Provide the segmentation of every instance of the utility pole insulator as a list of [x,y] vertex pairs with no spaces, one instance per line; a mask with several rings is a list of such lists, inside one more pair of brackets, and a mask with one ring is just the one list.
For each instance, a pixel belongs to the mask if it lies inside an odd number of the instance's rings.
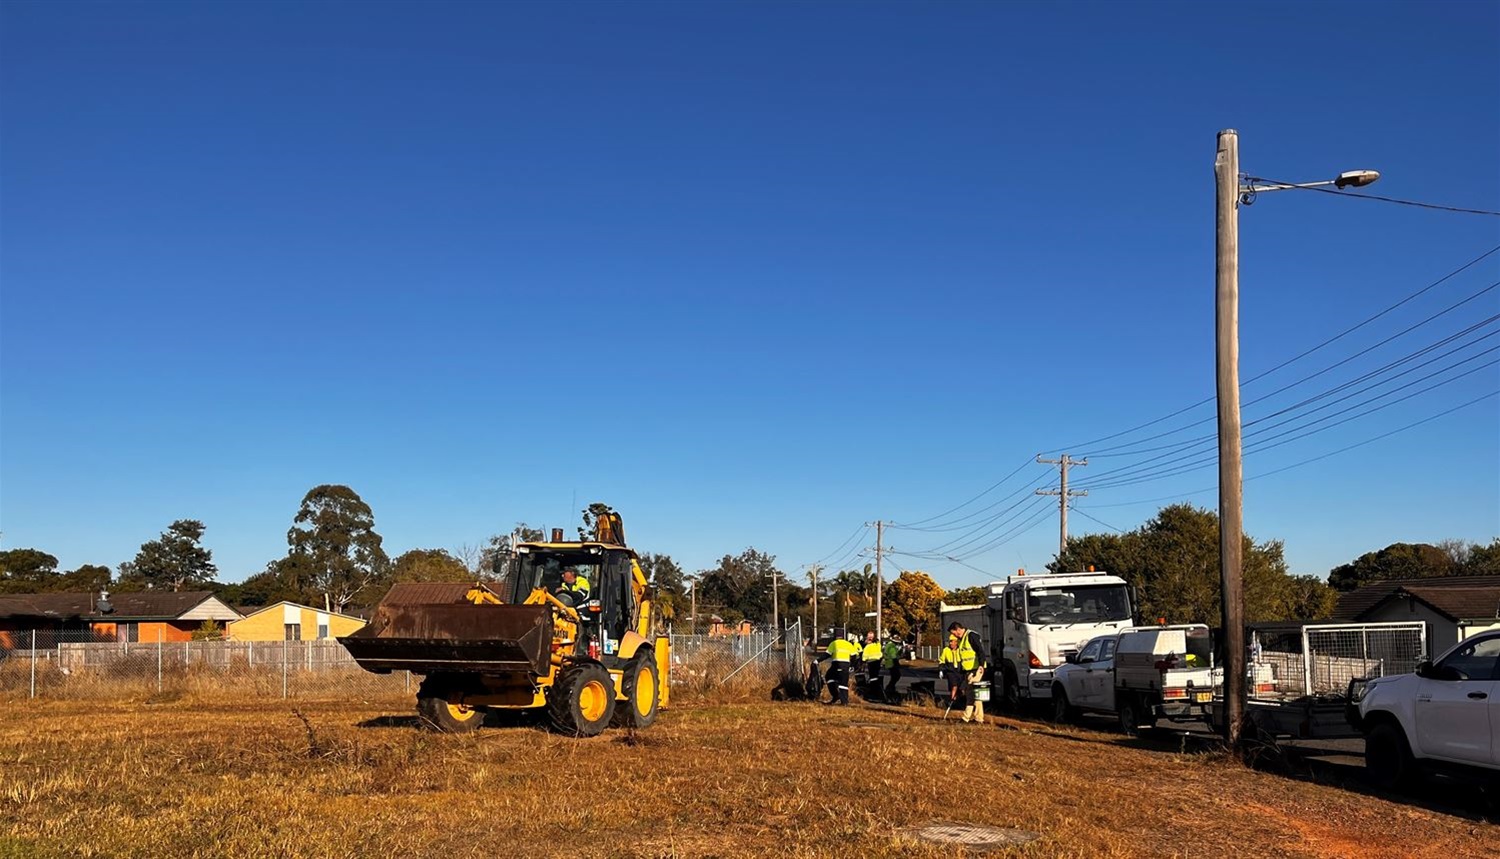
[[1065,452],[1059,459],[1045,459],[1038,454],[1036,461],[1040,464],[1055,464],[1059,466],[1060,474],[1060,488],[1056,490],[1036,490],[1037,495],[1048,495],[1059,496],[1060,512],[1060,533],[1058,555],[1062,555],[1066,552],[1068,535],[1067,516],[1070,498],[1088,496],[1088,490],[1068,490],[1068,471],[1071,466],[1086,466],[1088,462],[1086,457],[1081,460],[1074,460]]

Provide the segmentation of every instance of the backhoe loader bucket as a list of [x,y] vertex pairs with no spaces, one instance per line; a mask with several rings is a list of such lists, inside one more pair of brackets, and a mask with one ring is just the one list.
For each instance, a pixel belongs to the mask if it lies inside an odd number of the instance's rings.
[[438,671],[465,671],[492,674],[519,673],[546,674],[549,669],[552,628],[551,608],[542,605],[380,604],[370,624],[355,633],[338,639],[362,668],[379,674],[401,669],[424,675]]

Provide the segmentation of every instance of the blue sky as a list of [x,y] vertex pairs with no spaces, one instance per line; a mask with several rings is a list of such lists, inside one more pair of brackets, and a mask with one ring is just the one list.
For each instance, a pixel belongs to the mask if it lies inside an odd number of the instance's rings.
[[[1213,394],[1213,154],[1218,129],[1239,128],[1246,172],[1302,182],[1365,167],[1385,174],[1370,193],[1500,210],[1500,7],[1490,3],[1354,4],[8,3],[0,10],[0,529],[5,547],[38,546],[71,566],[124,561],[175,518],[201,518],[224,578],[237,581],[279,555],[301,495],[318,482],[349,483],[371,504],[389,551],[476,543],[518,521],[571,526],[584,503],[602,499],[623,511],[632,542],[697,568],[753,544],[794,568],[828,555],[865,520],[917,521],[958,505],[1035,456],[1151,421]],[[1500,221],[1297,191],[1264,196],[1242,213],[1242,357],[1246,379],[1362,320],[1500,244]],[[1284,541],[1294,571],[1315,573],[1397,540],[1490,539],[1500,533],[1500,398],[1492,397],[1406,432],[1246,484],[1247,531]],[[1246,476],[1282,468],[1398,428],[1500,389],[1493,352],[1447,374],[1477,373],[1246,460]],[[1247,401],[1352,355],[1500,279],[1499,253],[1356,332],[1244,390]],[[1094,492],[1077,503],[1073,533],[1138,526],[1171,496],[1215,505],[1213,466],[1190,473]],[[1247,421],[1329,389],[1500,312],[1495,290],[1388,344],[1245,411]],[[1057,522],[1025,505],[1025,531],[959,564],[895,557],[953,587],[1049,561]],[[1021,494],[979,516],[993,532],[888,530],[888,545],[918,555],[958,536],[980,549],[1010,528],[994,518]],[[944,525],[1047,478],[1035,463],[979,503],[928,524]],[[1494,323],[1471,334],[1472,348],[1371,392],[1373,396],[1497,344]],[[1133,460],[1096,458],[1072,477],[1081,486]],[[1212,416],[1211,404],[1119,442]]]

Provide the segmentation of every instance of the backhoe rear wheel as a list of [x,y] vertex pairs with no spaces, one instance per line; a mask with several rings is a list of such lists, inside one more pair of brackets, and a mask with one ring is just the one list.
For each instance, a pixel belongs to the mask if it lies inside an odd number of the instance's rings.
[[626,667],[622,675],[621,688],[625,700],[616,702],[614,721],[615,726],[630,728],[646,728],[656,721],[660,699],[659,673],[651,653],[634,658]]
[[451,703],[444,698],[430,695],[418,697],[417,705],[418,715],[423,725],[435,730],[448,733],[465,733],[477,729],[484,721],[484,710],[459,703]]
[[615,687],[607,671],[600,665],[589,663],[568,668],[559,676],[548,694],[547,703],[550,718],[558,731],[583,737],[598,735],[608,726],[614,714],[615,704]]

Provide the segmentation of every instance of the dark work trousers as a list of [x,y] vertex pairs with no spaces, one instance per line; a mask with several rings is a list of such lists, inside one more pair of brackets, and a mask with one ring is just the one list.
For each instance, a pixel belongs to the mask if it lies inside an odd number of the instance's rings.
[[889,702],[893,702],[898,701],[897,684],[903,674],[899,661],[888,670],[888,678],[886,682],[885,695],[885,699]]
[[865,665],[866,687],[866,694],[872,697],[878,696],[881,691],[880,681],[881,675],[881,668],[879,660],[866,660]]
[[956,668],[950,667],[946,667],[942,669],[942,673],[947,685],[948,697],[949,701],[957,705],[959,692],[962,681],[962,674]]
[[831,698],[830,703],[834,704],[847,705],[849,701],[848,685],[849,681],[849,666],[848,662],[831,661],[826,676]]

